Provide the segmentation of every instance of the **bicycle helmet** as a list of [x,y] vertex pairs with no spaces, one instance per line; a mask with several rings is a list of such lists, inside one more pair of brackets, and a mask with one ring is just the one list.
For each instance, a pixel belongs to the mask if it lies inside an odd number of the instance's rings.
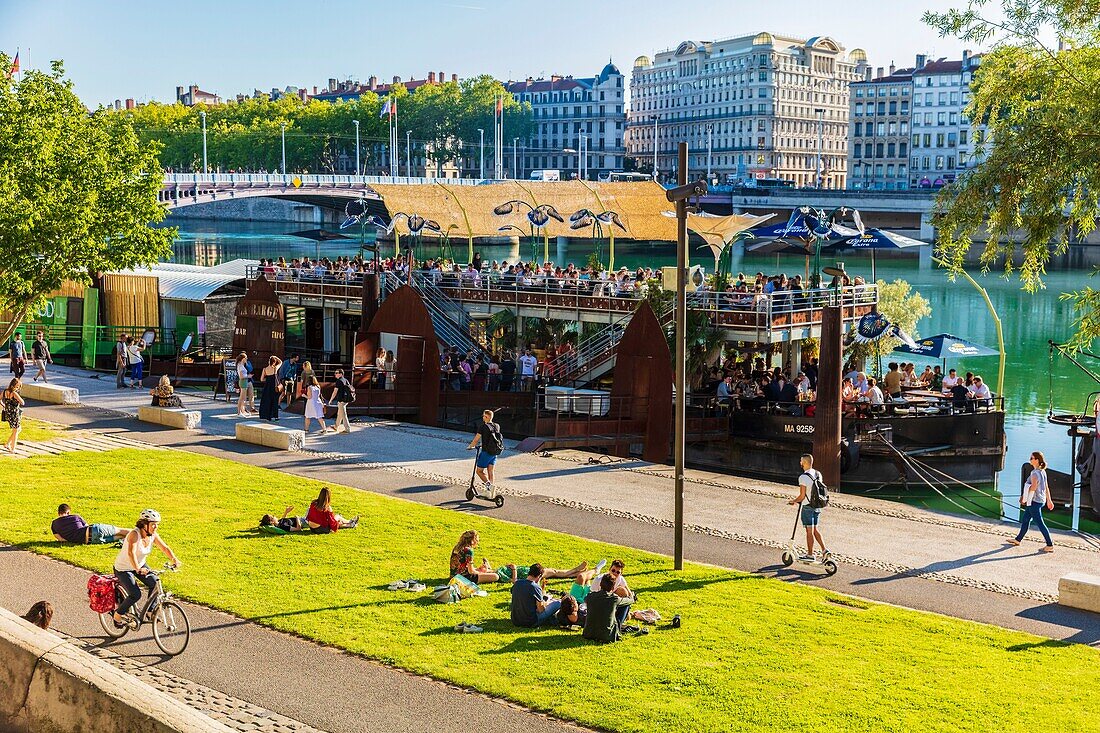
[[149,522],[155,522],[159,523],[161,519],[160,513],[153,509],[146,509],[141,512],[139,519]]

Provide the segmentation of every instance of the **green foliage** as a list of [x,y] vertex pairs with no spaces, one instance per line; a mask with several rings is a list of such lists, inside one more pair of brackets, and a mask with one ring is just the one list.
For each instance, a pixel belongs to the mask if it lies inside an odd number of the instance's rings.
[[[697,375],[707,366],[722,343],[721,334],[711,326],[708,315],[704,313],[689,310],[686,323],[686,362],[688,375]],[[649,279],[646,284],[645,299],[650,305],[659,321],[664,313],[671,313],[675,299],[675,290],[664,290],[659,279]],[[675,319],[669,316],[662,324],[670,354],[675,365]]]
[[[29,310],[40,307],[45,296],[68,280],[87,282],[90,274],[152,264],[169,252],[175,230],[152,228],[167,214],[157,199],[163,176],[155,145],[140,142],[127,118],[102,110],[89,113],[73,91],[60,62],[54,62],[50,72],[28,70],[19,82],[0,76],[0,311],[8,311],[10,324],[0,332],[0,341],[6,340]],[[9,69],[10,59],[0,53],[0,69]]]
[[[273,101],[263,98],[212,106],[150,103],[118,114],[131,117],[143,140],[156,141],[162,145],[161,163],[175,170],[199,170],[202,162],[202,111],[207,114],[207,141],[209,168],[216,170],[281,170],[282,125],[286,125],[286,163],[288,172],[333,173],[341,156],[355,161],[355,120],[359,120],[360,162],[364,168],[379,164],[389,137],[388,120],[379,116],[383,100],[369,91],[356,100],[336,102],[313,100],[306,103],[293,96]],[[527,138],[533,130],[530,105],[517,103],[500,82],[486,76],[461,81],[422,85],[410,93],[403,85],[397,85],[391,93],[397,104],[401,160],[404,167],[405,131],[410,131],[415,156],[425,149],[439,171],[444,164],[475,155],[481,127],[486,131],[486,165],[492,165],[491,131],[496,95],[504,94],[505,131],[508,137]]]
[[[976,234],[986,227],[989,238],[979,257],[986,269],[1002,256],[1006,273],[1013,271],[1013,255],[1022,255],[1019,274],[1026,291],[1038,289],[1051,254],[1065,253],[1071,232],[1081,237],[1093,231],[1100,212],[1100,95],[1100,2],[1092,0],[973,0],[963,9],[924,14],[925,21],[945,36],[954,36],[966,41],[993,45],[975,75],[967,116],[988,125],[989,135],[984,146],[985,160],[958,182],[942,191],[939,204],[946,212],[939,223],[938,255],[947,262],[950,272],[959,273]],[[1093,311],[1097,298],[1083,291],[1072,296],[1080,310],[1075,345],[1083,346],[1100,336],[1100,313]],[[1063,40],[1057,49],[1042,40],[1051,37]]]
[[595,272],[605,269],[605,264],[601,261],[599,252],[593,251],[587,257],[585,267]]
[[[919,321],[932,313],[929,301],[918,293],[912,291],[912,287],[906,280],[898,279],[891,283],[881,280],[877,280],[878,292],[878,310],[890,323],[898,326],[901,330],[915,339],[917,338],[916,327]],[[880,355],[889,353],[902,342],[895,338],[884,338],[875,343],[853,343],[849,350],[849,357],[858,361],[868,360]]]
[[[360,515],[359,528],[322,536],[299,532],[275,538],[254,529],[261,515],[292,503],[302,510],[324,484],[305,478],[182,451],[127,450],[34,457],[18,461],[18,477],[0,493],[0,540],[99,572],[108,572],[115,553],[110,547],[54,543],[48,529],[58,503],[70,502],[86,516],[125,525],[142,506],[155,506],[165,517],[159,531],[184,562],[183,571],[163,578],[173,593],[272,628],[608,731],[688,733],[822,731],[1018,731],[1023,720],[1054,720],[1054,731],[1095,730],[1089,707],[1100,678],[1095,649],[901,607],[850,599],[815,587],[693,563],[673,572],[669,557],[331,484],[334,509],[346,516]],[[496,565],[540,561],[551,567],[571,567],[582,559],[623,558],[632,590],[667,619],[682,613],[684,628],[675,630],[662,623],[649,634],[602,646],[584,640],[576,630],[515,628],[509,621],[509,586],[486,583],[487,596],[443,606],[425,595],[385,590],[392,579],[416,577],[431,586],[446,581],[447,556],[463,530],[479,530],[482,553]],[[127,482],[104,479],[117,474],[119,465],[141,479],[141,503]],[[1050,694],[1020,694],[1024,680],[1041,680]],[[477,623],[485,632],[459,635],[451,630],[460,622]],[[82,588],[58,589],[76,602]],[[570,581],[550,581],[554,590],[567,591]],[[579,472],[561,480],[583,480]]]

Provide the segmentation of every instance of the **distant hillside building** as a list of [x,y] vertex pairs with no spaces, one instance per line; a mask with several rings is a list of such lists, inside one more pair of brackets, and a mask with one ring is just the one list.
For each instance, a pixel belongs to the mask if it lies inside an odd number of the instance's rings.
[[[623,171],[625,154],[624,135],[626,116],[624,104],[625,77],[610,60],[597,76],[581,78],[554,75],[547,79],[541,78],[507,82],[506,87],[519,103],[528,102],[532,106],[535,131],[529,139],[519,141],[517,178],[526,178],[531,170],[554,169],[561,170],[563,180],[581,169],[581,150],[587,148],[587,178],[594,180],[601,171]],[[512,136],[505,130],[505,159],[510,164]]]
[[221,97],[216,94],[200,90],[197,85],[192,84],[188,87],[176,86],[176,101],[186,106],[193,106],[197,104],[218,105],[222,103]]
[[[371,76],[365,84],[358,81],[347,80],[339,81],[335,78],[329,78],[327,88],[318,92],[314,87],[314,93],[310,96],[315,99],[332,102],[358,100],[363,94],[373,93],[381,97],[388,95],[392,87],[399,84],[405,87],[410,92],[423,85],[430,84],[443,83],[448,81],[443,71],[437,72],[428,72],[427,78],[402,81],[401,76],[393,76],[391,84],[379,84],[377,76]],[[455,82],[459,81],[458,74],[451,74],[450,81]]]

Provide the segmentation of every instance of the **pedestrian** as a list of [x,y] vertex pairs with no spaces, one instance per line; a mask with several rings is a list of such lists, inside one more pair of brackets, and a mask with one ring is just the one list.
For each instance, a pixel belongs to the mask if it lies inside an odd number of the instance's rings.
[[494,467],[498,457],[503,452],[504,444],[499,425],[493,422],[494,414],[493,410],[484,410],[481,425],[466,449],[474,449],[480,442],[481,448],[475,463],[475,472],[482,481],[486,492],[491,492],[494,480]]
[[396,368],[395,353],[391,350],[387,350],[385,357],[384,366],[386,378],[385,385],[385,389],[390,390],[395,390]]
[[130,369],[130,387],[135,390],[141,384],[143,377],[143,370],[144,360],[141,352],[145,349],[145,344],[143,339],[137,339],[127,338],[127,356]]
[[116,366],[116,388],[121,389],[125,388],[125,378],[129,367],[127,347],[127,335],[123,332],[119,336],[115,346]]
[[254,390],[252,382],[253,374],[248,366],[248,358],[246,353],[242,351],[238,356],[236,360],[236,367],[238,382],[239,397],[238,398],[238,411],[237,415],[241,417],[247,417],[251,414],[247,411],[247,406],[254,396],[253,391]]
[[327,427],[324,418],[324,404],[321,398],[321,392],[318,380],[315,376],[310,376],[304,387],[306,400],[304,416],[304,432],[308,434],[311,418],[316,420],[320,423],[322,436],[327,433]]
[[528,348],[520,359],[520,372],[522,387],[522,391],[528,392],[534,390],[536,377],[537,359]]
[[297,354],[292,354],[289,359],[282,362],[279,368],[277,375],[282,391],[276,406],[277,408],[285,398],[288,409],[294,397],[294,393],[299,355]]
[[6,443],[6,448],[9,453],[14,453],[21,427],[21,418],[22,410],[25,404],[23,399],[19,393],[21,386],[21,380],[17,377],[13,377],[7,388],[0,396],[0,408],[2,408],[2,419],[11,427],[11,433]]
[[339,434],[341,425],[345,427],[347,433],[351,433],[351,427],[347,412],[347,406],[355,401],[355,391],[349,381],[345,378],[343,369],[337,368],[334,373],[333,391],[328,402],[329,407],[335,401],[337,405],[337,414],[335,419],[334,432]]
[[789,501],[789,505],[800,505],[800,518],[806,532],[807,554],[803,559],[814,561],[814,551],[815,539],[821,550],[823,560],[828,559],[829,553],[818,529],[821,509],[812,506],[810,501],[815,483],[823,480],[820,472],[813,468],[813,455],[804,453],[799,460],[802,471],[798,479],[799,493],[797,497]]
[[25,372],[26,352],[26,347],[23,341],[21,332],[16,332],[13,337],[13,341],[9,350],[10,367],[10,371],[17,379],[21,379]]
[[52,364],[52,358],[47,344],[45,340],[43,331],[38,331],[35,340],[32,345],[32,354],[34,363],[38,370],[34,377],[34,382],[41,378],[44,383],[48,382],[46,375],[46,363]]
[[278,378],[278,374],[282,361],[272,354],[268,359],[268,364],[261,373],[261,394],[259,415],[261,419],[272,421],[279,421],[279,390],[281,386]]
[[1031,453],[1030,462],[1033,469],[1023,488],[1020,503],[1024,510],[1021,519],[1020,530],[1015,538],[1008,540],[1009,545],[1019,546],[1022,540],[1029,530],[1032,520],[1036,524],[1046,543],[1041,552],[1052,553],[1054,548],[1050,534],[1042,515],[1042,509],[1053,510],[1054,504],[1049,491],[1046,471],[1047,465],[1043,452],[1036,451]]

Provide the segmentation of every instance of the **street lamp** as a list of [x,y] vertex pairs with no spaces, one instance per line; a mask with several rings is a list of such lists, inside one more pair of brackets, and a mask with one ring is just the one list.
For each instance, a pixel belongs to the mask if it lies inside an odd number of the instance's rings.
[[355,140],[356,138],[355,146],[356,176],[360,175],[360,142],[359,138],[360,130],[360,120],[352,120],[355,127]]
[[658,179],[658,154],[657,150],[658,140],[658,125],[659,115],[653,115],[652,118],[654,126],[653,143],[653,179],[656,183]]
[[[571,229],[577,230],[591,225],[596,241],[596,255],[599,259],[599,241],[603,236],[603,224],[607,224],[617,226],[625,232],[626,228],[622,223],[617,212],[605,210],[598,213],[588,209],[581,209],[570,216]],[[609,226],[609,260],[608,271],[614,271],[614,226]]]
[[[580,177],[579,168],[579,150],[571,148],[563,148],[561,152],[565,155],[578,155],[578,178]],[[563,161],[563,168],[564,166],[564,159]]]
[[285,137],[286,123],[281,123],[281,130],[282,152],[282,173],[285,177],[286,173],[286,160]]
[[484,169],[484,128],[477,128],[480,135],[480,142],[479,146],[480,150],[480,179],[485,180]]
[[517,166],[518,162],[517,149],[518,137],[513,137],[513,180],[518,179],[518,171]]
[[711,180],[712,170],[712,141],[713,123],[706,123],[707,141],[707,173],[706,178],[709,184]]
[[532,250],[532,261],[536,260],[535,243],[534,231],[533,226],[531,232],[525,232],[517,226],[509,224],[507,224],[498,228],[499,232],[515,231],[518,235],[518,238],[521,242],[524,237],[528,237]]
[[407,130],[406,133],[407,142],[406,147],[406,175],[411,176],[412,169],[411,166],[411,130]]
[[407,248],[408,254],[408,260],[407,264],[409,271],[408,276],[410,285],[412,284],[416,245],[420,243],[424,229],[438,234],[442,234],[442,229],[438,223],[433,220],[429,220],[417,214],[408,214],[404,212],[395,212],[391,217],[389,230],[394,232],[397,242],[396,226],[399,219],[404,218],[410,233],[410,241]]
[[822,166],[823,127],[823,120],[825,109],[816,107],[815,112],[817,116],[817,130],[818,134],[817,149],[817,157],[815,171],[815,187],[819,189],[822,188],[822,175],[823,171]]
[[207,136],[206,119],[207,113],[204,111],[200,111],[202,125],[203,147],[203,173],[204,175],[208,173],[207,153]]

